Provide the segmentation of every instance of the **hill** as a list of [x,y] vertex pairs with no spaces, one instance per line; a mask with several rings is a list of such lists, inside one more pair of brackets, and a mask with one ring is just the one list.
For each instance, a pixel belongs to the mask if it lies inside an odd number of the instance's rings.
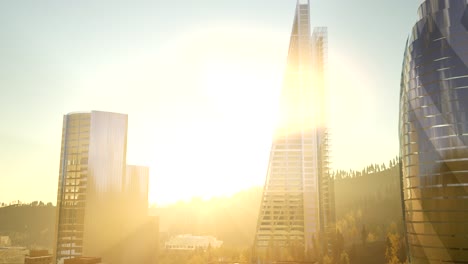
[[334,174],[335,180],[335,197],[336,207],[337,227],[343,234],[347,245],[363,240],[362,233],[364,229],[367,234],[370,241],[385,241],[388,231],[402,233],[402,223],[403,217],[402,210],[400,180],[400,168],[397,159],[391,161],[388,166],[384,165],[372,165],[359,172],[353,171],[345,172],[341,171]]
[[237,193],[231,197],[219,198],[215,198],[205,201],[198,199],[193,199],[189,202],[181,202],[162,208],[150,208],[150,214],[160,216],[160,231],[168,237],[179,234],[208,235],[212,235],[223,241],[225,245],[232,247],[247,247],[252,243],[255,232],[262,190],[259,186]]
[[[400,184],[398,163],[396,159],[390,162],[388,166],[384,165],[371,165],[359,172],[355,171],[338,171],[334,173],[337,226],[343,236],[344,242],[347,247],[361,243],[365,232],[367,242],[385,241],[388,231],[401,233],[402,225],[402,218]],[[181,202],[162,208],[150,208],[149,213],[160,217],[160,229],[163,239],[177,234],[212,235],[223,241],[226,246],[237,248],[246,248],[250,246],[254,237],[262,192],[262,187],[255,187],[235,194],[231,197],[216,198],[206,201],[199,199],[193,199],[188,202]],[[55,219],[55,207],[50,204],[46,205],[37,202],[26,205],[12,205],[0,208],[0,235],[7,235],[11,237],[14,245],[23,246],[37,246],[51,249],[52,245]]]
[[[387,165],[371,165],[361,171],[339,171],[332,174],[335,179],[335,193],[337,226],[342,234],[346,245],[356,244],[362,242],[362,232],[364,228],[368,242],[385,241],[388,231],[400,232],[402,227],[402,219],[399,163],[394,159]],[[239,193],[229,198],[217,198],[206,201],[199,199],[193,199],[188,202],[181,202],[162,208],[150,208],[150,214],[160,216],[160,230],[165,238],[179,234],[213,235],[224,242],[226,246],[235,247],[250,247],[254,237],[262,192],[262,188],[257,187]]]
[[51,204],[45,205],[41,202],[33,202],[33,203],[25,205],[20,204],[3,207],[0,208],[0,235],[10,236],[13,246],[36,247],[52,249],[53,238],[55,219],[55,207]]

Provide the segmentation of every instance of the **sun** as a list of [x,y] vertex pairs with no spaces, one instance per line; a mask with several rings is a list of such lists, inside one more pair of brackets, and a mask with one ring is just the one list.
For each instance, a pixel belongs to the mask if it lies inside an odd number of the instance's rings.
[[[164,140],[158,140],[152,145],[157,152],[151,163],[150,203],[166,204],[198,197],[207,199],[214,196],[226,196],[250,187],[263,184],[266,171],[274,125],[286,54],[287,44],[280,40],[284,34],[278,33],[260,27],[240,28],[236,26],[228,25],[221,27],[192,31],[174,42],[171,49],[164,52],[169,65],[181,65],[177,67],[168,67],[159,69],[162,75],[180,77],[167,80],[166,88],[178,92],[169,104],[177,104],[177,112],[183,114],[170,114],[174,111],[167,111],[170,121],[162,122],[156,126],[169,128],[170,132],[164,133]],[[177,71],[177,75],[168,70]]]

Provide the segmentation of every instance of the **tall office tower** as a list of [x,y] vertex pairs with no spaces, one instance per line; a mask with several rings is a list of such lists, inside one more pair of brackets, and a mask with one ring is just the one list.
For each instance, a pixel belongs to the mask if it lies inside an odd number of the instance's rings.
[[122,195],[126,165],[127,122],[127,115],[112,113],[94,111],[87,113],[73,113],[64,116],[57,203],[56,232],[54,247],[56,262],[61,263],[66,259],[81,256],[102,256],[107,262],[118,263],[118,250],[116,246],[122,239],[120,230],[122,226]]
[[399,135],[402,161],[402,188],[404,204],[404,218],[410,259],[411,263],[468,263],[468,86],[468,10],[466,0],[427,0],[419,7],[419,20],[416,24],[408,41],[404,59],[401,86]]
[[126,208],[132,211],[125,213],[128,218],[129,225],[128,226],[130,229],[132,225],[139,225],[139,223],[146,221],[148,216],[148,198],[149,176],[149,169],[148,167],[132,165],[127,165],[125,177],[124,188]]
[[326,126],[327,122],[325,79],[325,70],[327,55],[327,28],[319,27],[314,29],[312,36],[313,44],[313,79],[314,99],[313,103],[316,107],[315,110],[317,114],[315,117],[316,122],[317,140],[317,169],[318,171],[317,180],[319,195],[319,225],[320,229],[318,233],[318,237],[321,243],[322,253],[332,255],[332,243],[335,238],[336,233],[335,216],[335,204],[334,181],[330,176],[329,157],[329,134]]
[[[332,183],[328,176],[327,154],[328,150],[325,123],[325,98],[324,69],[326,54],[327,35],[325,28],[318,28],[311,37],[310,18],[310,1],[298,0],[296,10],[290,42],[289,51],[280,102],[279,118],[271,149],[266,181],[263,192],[255,240],[255,247],[258,253],[272,251],[279,252],[289,248],[295,248],[307,253],[313,251],[313,240],[319,238],[323,243],[323,251],[329,251],[329,242],[326,230],[334,230],[334,205],[332,195]],[[277,256],[278,259],[286,256]]]
[[148,216],[148,194],[149,172],[149,168],[141,166],[127,165],[124,186],[124,190],[125,200],[122,206],[126,211],[121,215],[125,222],[124,227],[122,230],[124,238],[122,240],[120,246],[120,263],[143,263],[147,264],[154,263],[153,258],[154,253],[157,252],[157,243],[154,243],[153,239],[158,237],[155,231],[159,231],[158,225],[155,225]]

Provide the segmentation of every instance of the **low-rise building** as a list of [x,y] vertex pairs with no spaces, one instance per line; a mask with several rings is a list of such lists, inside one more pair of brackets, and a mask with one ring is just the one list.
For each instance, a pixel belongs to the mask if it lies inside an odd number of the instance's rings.
[[190,251],[200,249],[207,250],[209,247],[214,248],[219,248],[224,242],[219,240],[212,236],[195,236],[188,234],[183,235],[179,235],[171,238],[169,241],[165,243],[165,248],[169,250],[183,250]]
[[76,257],[78,258],[66,259],[64,260],[64,264],[101,264],[102,262],[101,258],[93,257]]
[[9,236],[0,236],[0,247],[7,247],[11,246],[11,240]]
[[23,264],[25,260],[25,256],[28,254],[28,250],[26,248],[22,247],[0,247],[0,264]]
[[52,256],[53,255],[49,254],[48,250],[30,250],[30,254],[25,257],[25,259],[24,264],[51,264],[52,262]]

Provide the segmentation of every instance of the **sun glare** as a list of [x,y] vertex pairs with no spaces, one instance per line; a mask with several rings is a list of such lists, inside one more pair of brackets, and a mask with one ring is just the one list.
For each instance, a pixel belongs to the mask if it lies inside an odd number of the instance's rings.
[[[378,117],[375,109],[379,108],[375,105],[376,99],[376,94],[379,84],[376,80],[371,69],[362,64],[359,59],[350,56],[349,54],[334,48],[334,52],[330,54],[329,62],[329,66],[333,70],[328,72],[328,93],[329,107],[328,111],[329,125],[332,135],[331,139],[332,145],[341,146],[338,148],[333,148],[332,154],[333,156],[332,160],[333,164],[339,164],[339,167],[334,166],[334,169],[359,169],[365,166],[370,162],[379,162],[388,158],[388,148],[381,148],[385,143],[379,142],[376,131],[376,121]],[[349,139],[359,139],[365,137],[367,142]]]
[[[128,87],[139,87],[142,98],[137,102],[129,102],[129,109],[140,109],[136,111],[129,111],[131,126],[129,130],[128,160],[150,166],[150,203],[166,204],[198,197],[206,198],[229,195],[251,186],[264,184],[271,141],[278,118],[279,96],[283,81],[288,44],[284,37],[289,32],[273,32],[268,29],[252,26],[248,28],[226,25],[211,28],[195,29],[170,40],[162,49],[154,52],[153,57],[135,56],[119,68],[102,65],[100,69],[91,70],[82,78],[86,82],[76,84],[90,92],[100,91],[94,104],[104,105],[105,109],[122,109],[120,105],[112,105],[113,100],[103,100],[110,93],[123,97],[132,92]],[[348,56],[335,47],[328,61],[328,67],[333,68],[333,72],[328,71],[327,89],[333,97],[328,96],[328,123],[332,133],[332,144],[342,146],[339,151],[333,151],[332,162],[346,167],[359,168],[366,165],[364,161],[388,158],[378,149],[369,149],[359,153],[372,153],[372,157],[362,157],[351,152],[363,146],[362,142],[352,142],[348,138],[362,138],[360,133],[368,133],[368,140],[375,140],[372,129],[363,130],[374,118],[372,101],[375,91],[368,89],[377,85],[368,69],[358,64],[359,60]],[[152,122],[139,118],[149,111],[155,113]],[[111,91],[103,90],[98,87],[112,87]],[[119,83],[111,76],[118,76]],[[93,109],[93,103],[86,107]]]
[[[171,132],[165,133],[165,140],[160,138],[153,145],[157,153],[150,165],[152,181],[150,185],[150,202],[162,205],[196,197],[207,199],[216,196],[227,196],[252,186],[263,184],[266,170],[281,84],[283,68],[286,56],[287,43],[280,40],[282,35],[261,28],[253,29],[240,28],[236,26],[227,26],[208,29],[196,30],[187,34],[174,43],[172,48],[177,50],[177,56],[166,55],[173,65],[183,65],[176,74],[183,79],[166,85],[181,92],[174,100],[182,99],[186,92],[190,94],[191,101],[186,104],[178,104],[178,111],[187,115],[172,116],[170,110],[167,114],[171,119]],[[197,71],[197,76],[191,75],[186,71]],[[283,50],[284,56],[279,56],[279,50]],[[166,54],[173,54],[171,50],[167,50]],[[163,74],[170,74],[162,69]],[[182,166],[179,160],[184,160]]]

